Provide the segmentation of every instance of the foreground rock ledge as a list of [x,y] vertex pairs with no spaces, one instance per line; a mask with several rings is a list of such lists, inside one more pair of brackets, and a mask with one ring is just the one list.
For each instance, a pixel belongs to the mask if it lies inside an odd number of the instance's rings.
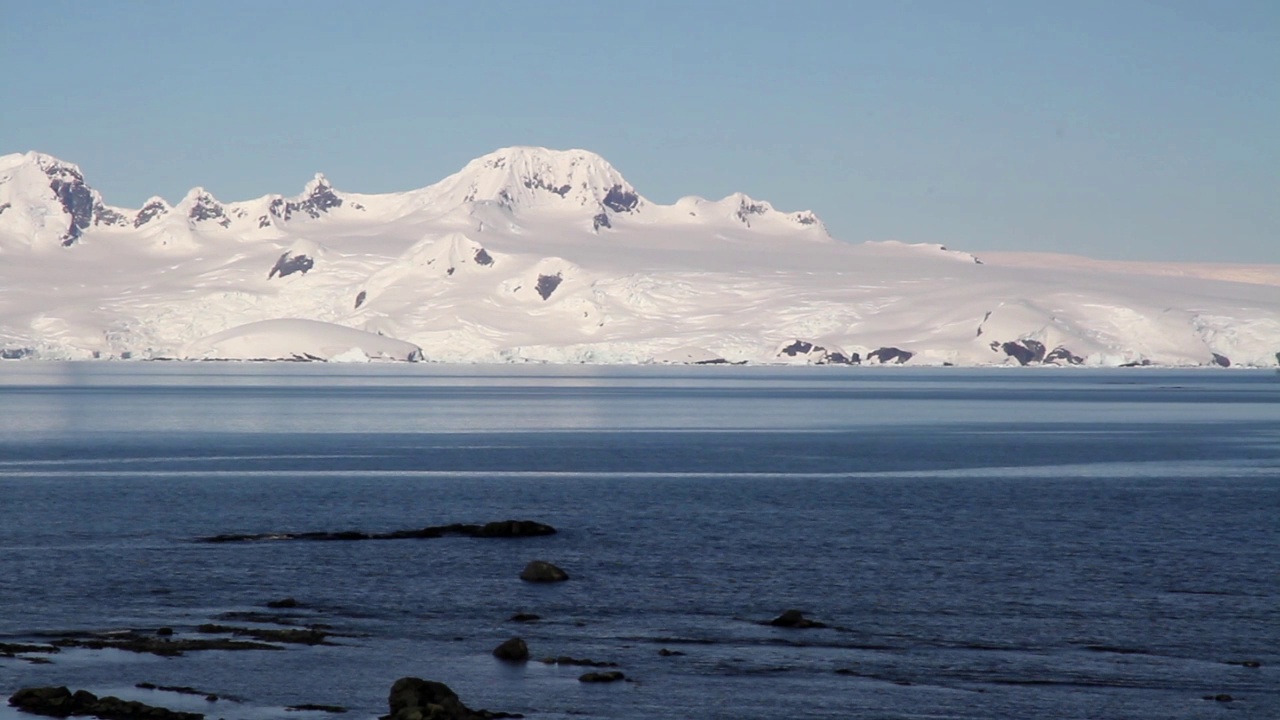
[[203,720],[204,714],[174,711],[134,701],[127,701],[111,696],[99,697],[85,690],[71,691],[65,687],[35,687],[20,689],[9,698],[9,704],[23,712],[54,717],[91,716],[109,720]]
[[405,676],[394,683],[389,694],[389,713],[379,720],[497,720],[503,718],[524,718],[520,713],[493,712],[481,709],[471,709],[462,704],[456,693],[443,683]]

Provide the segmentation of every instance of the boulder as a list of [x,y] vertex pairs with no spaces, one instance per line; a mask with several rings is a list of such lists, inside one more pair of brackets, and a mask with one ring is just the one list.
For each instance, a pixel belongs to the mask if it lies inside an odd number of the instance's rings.
[[496,720],[502,718],[521,718],[523,715],[470,709],[462,703],[455,692],[443,683],[405,676],[394,683],[389,694],[389,713],[380,720]]
[[569,579],[568,574],[562,569],[546,561],[535,560],[528,563],[520,575],[520,579],[529,582],[547,583],[564,581]]
[[495,657],[501,660],[509,662],[524,662],[528,660],[529,656],[529,651],[526,643],[522,638],[514,637],[497,646],[492,652]]
[[516,538],[541,536],[554,534],[558,531],[554,527],[534,521],[522,520],[507,520],[487,523],[482,526],[474,533],[474,537],[489,538]]

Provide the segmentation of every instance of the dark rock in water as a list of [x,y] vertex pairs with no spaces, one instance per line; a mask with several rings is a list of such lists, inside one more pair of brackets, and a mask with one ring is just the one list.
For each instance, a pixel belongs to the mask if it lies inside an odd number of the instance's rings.
[[154,690],[194,696],[202,696],[207,702],[216,702],[220,699],[218,695],[187,686],[181,686],[159,685],[147,682],[138,682],[134,687],[141,689]]
[[1214,695],[1206,695],[1201,697],[1205,700],[1227,703],[1235,701],[1232,695],[1224,693]]
[[500,660],[511,662],[524,662],[528,660],[529,656],[529,651],[526,643],[522,638],[514,637],[497,646],[491,653]]
[[1056,364],[1060,361],[1064,361],[1071,365],[1080,365],[1084,363],[1084,358],[1076,355],[1064,347],[1059,346],[1045,355],[1043,362],[1047,364]]
[[19,643],[8,643],[0,642],[0,657],[12,657],[18,654],[37,653],[46,653],[51,654],[61,652],[58,647],[50,645],[43,645]]
[[914,356],[913,352],[907,351],[894,347],[883,347],[869,353],[866,360],[870,361],[874,360],[882,364],[894,363],[897,364],[902,364],[908,361]]
[[580,659],[567,656],[553,657],[543,658],[539,662],[549,665],[583,666],[586,667],[618,667],[617,662],[595,661],[588,659]]
[[615,212],[631,212],[638,204],[639,197],[633,192],[627,191],[619,185],[614,185],[607,193],[602,202],[605,207]]
[[160,637],[168,637],[173,636],[174,632],[173,628],[169,627],[161,627],[156,630],[155,634]]
[[1247,660],[1243,661],[1235,661],[1229,662],[1226,664],[1237,665],[1246,668],[1257,669],[1261,667],[1262,663],[1256,660]]
[[462,703],[456,693],[443,683],[405,676],[394,683],[389,694],[389,713],[379,720],[499,720],[503,718],[523,718],[520,714],[497,712],[468,708]]
[[625,675],[619,671],[608,671],[604,672],[591,672],[584,674],[579,677],[579,681],[585,683],[606,683],[626,680]]
[[485,538],[513,538],[551,535],[557,532],[554,527],[533,521],[522,520],[493,521],[482,526],[473,536]]
[[773,626],[798,629],[825,628],[826,624],[808,619],[798,610],[792,609],[788,609],[775,619],[771,620],[768,624]]
[[284,650],[281,646],[267,643],[226,638],[187,638],[175,639],[142,634],[132,631],[105,635],[97,634],[84,634],[65,637],[55,640],[53,644],[59,647],[70,647],[99,650],[104,649],[114,649],[144,654],[151,654],[168,657],[181,656],[188,652],[211,650]]
[[67,687],[36,687],[20,689],[9,698],[9,704],[22,712],[55,717],[82,716],[92,716],[108,720],[202,720],[205,715],[197,713],[179,712],[134,701],[125,701],[112,696],[99,697],[85,690],[71,692]]
[[354,308],[357,309],[364,303],[367,297],[367,292],[362,290],[357,295],[355,299]]
[[1011,341],[1003,343],[1001,347],[1005,354],[1016,359],[1020,365],[1025,366],[1032,363],[1039,363],[1044,361],[1046,354],[1046,348],[1042,343],[1029,339],[1018,341]]
[[228,626],[213,624],[203,624],[197,627],[198,632],[208,634],[226,634],[238,636],[249,637],[266,642],[275,642],[279,643],[313,645],[327,644],[327,634],[320,630],[308,628],[255,628]]
[[287,609],[298,608],[300,604],[295,598],[289,597],[266,602],[266,608],[279,609]]
[[1212,353],[1212,360],[1218,366],[1226,368],[1231,366],[1231,361],[1227,357],[1217,353]]
[[541,616],[529,613],[517,613],[508,618],[508,620],[514,622],[534,622],[541,620]]
[[447,536],[461,536],[481,538],[519,538],[554,534],[556,530],[551,526],[532,521],[506,520],[488,523],[484,525],[455,523],[450,525],[401,530],[379,533],[371,533],[360,531],[322,531],[295,533],[273,533],[227,534],[198,538],[196,542],[215,543],[270,541],[347,541],[370,540],[427,539],[441,538]]
[[682,656],[686,653],[679,651],[672,650],[665,648],[663,648],[658,651],[659,656],[664,657]]
[[597,231],[601,228],[611,229],[612,227],[608,214],[604,211],[593,216],[593,231]]
[[528,563],[520,575],[520,579],[529,582],[547,583],[564,581],[569,579],[568,574],[562,569],[548,562],[535,560]]
[[284,709],[288,711],[314,711],[331,713],[336,714],[342,714],[348,712],[346,707],[334,705],[314,704],[308,703],[306,704],[288,706]]
[[546,301],[561,283],[563,279],[560,273],[552,275],[539,275],[536,287],[536,292]]
[[278,275],[282,278],[297,272],[304,275],[314,267],[314,259],[304,254],[300,254],[292,256],[286,251],[278,259],[268,275],[268,280]]

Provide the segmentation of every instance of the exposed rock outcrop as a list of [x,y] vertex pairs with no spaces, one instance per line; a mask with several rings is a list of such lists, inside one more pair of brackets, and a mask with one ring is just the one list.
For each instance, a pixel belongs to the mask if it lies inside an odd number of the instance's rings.
[[23,712],[53,717],[90,716],[110,720],[202,720],[205,716],[199,713],[179,712],[134,701],[126,701],[113,696],[100,697],[85,690],[71,691],[65,687],[34,687],[20,689],[9,698],[10,705]]
[[539,560],[535,560],[528,563],[520,575],[520,579],[527,582],[544,583],[560,582],[568,580],[569,576],[564,570],[549,562]]
[[381,720],[498,720],[504,718],[522,718],[520,714],[493,712],[481,709],[471,709],[464,705],[454,691],[443,683],[412,677],[405,677],[396,681],[391,688],[388,699],[389,711]]

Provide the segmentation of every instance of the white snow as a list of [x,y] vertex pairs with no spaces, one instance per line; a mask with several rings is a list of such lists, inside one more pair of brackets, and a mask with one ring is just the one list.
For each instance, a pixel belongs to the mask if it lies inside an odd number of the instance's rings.
[[[0,354],[44,358],[237,358],[408,359],[420,347],[423,359],[454,362],[821,362],[832,352],[866,357],[882,347],[912,352],[909,364],[1018,365],[1005,344],[1062,349],[1090,367],[1145,362],[1178,366],[1213,365],[1215,352],[1235,365],[1275,366],[1280,348],[1280,266],[1220,266],[1167,263],[1121,263],[1028,254],[972,254],[933,244],[839,242],[811,212],[783,212],[739,193],[714,201],[689,196],[665,207],[645,199],[604,159],[587,151],[507,148],[479,158],[442,182],[398,194],[364,195],[337,190],[318,174],[295,196],[274,195],[226,204],[198,188],[136,228],[138,210],[118,210],[124,221],[95,222],[68,248],[61,241],[71,221],[50,186],[52,175],[74,181],[78,168],[32,152],[0,158]],[[313,265],[284,276],[270,272],[282,258],[307,257]],[[779,357],[779,350],[799,340],[825,350]],[[307,205],[313,195],[333,192],[341,204]]]

